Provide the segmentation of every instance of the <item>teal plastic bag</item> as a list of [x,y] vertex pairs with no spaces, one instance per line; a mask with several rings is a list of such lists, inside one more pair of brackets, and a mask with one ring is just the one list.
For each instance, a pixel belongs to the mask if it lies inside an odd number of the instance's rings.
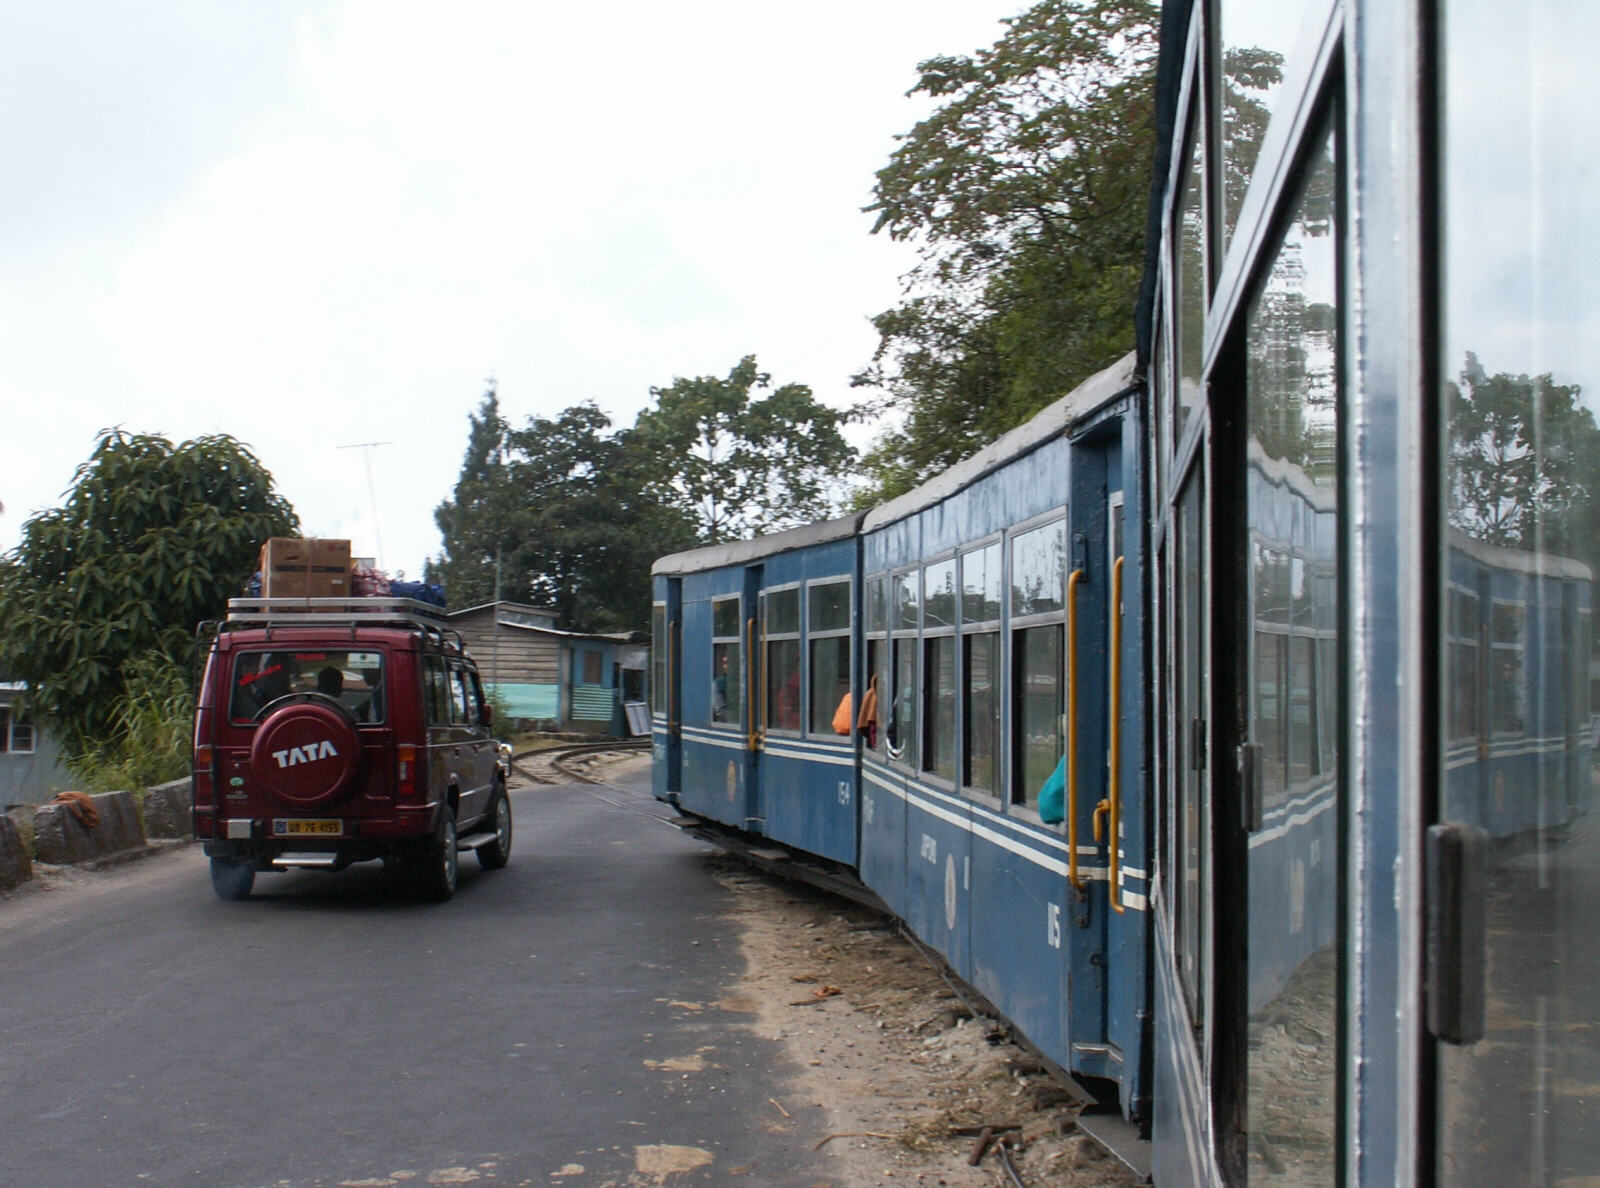
[[1062,823],[1064,816],[1065,761],[1063,757],[1041,788],[1038,801],[1038,809],[1041,820],[1048,824]]

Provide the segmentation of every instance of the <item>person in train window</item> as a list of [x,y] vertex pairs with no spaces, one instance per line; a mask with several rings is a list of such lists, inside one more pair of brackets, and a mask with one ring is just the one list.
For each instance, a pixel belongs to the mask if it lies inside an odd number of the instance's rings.
[[712,681],[712,720],[722,722],[727,720],[728,659],[724,653],[719,660],[719,670]]
[[1064,819],[1065,761],[1064,755],[1042,786],[1037,801],[1038,811],[1041,821],[1046,824],[1060,824]]
[[878,707],[877,674],[873,673],[869,679],[868,687],[863,697],[860,711],[856,724],[857,731],[865,736],[866,744],[869,749],[876,747],[878,728]]
[[775,715],[773,724],[777,729],[800,730],[800,675],[798,669],[791,669],[776,694]]

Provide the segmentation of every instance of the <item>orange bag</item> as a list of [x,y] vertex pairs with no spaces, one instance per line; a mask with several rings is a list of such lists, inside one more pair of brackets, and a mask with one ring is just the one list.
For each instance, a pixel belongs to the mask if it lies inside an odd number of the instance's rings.
[[843,696],[832,719],[832,727],[836,734],[847,736],[851,734],[854,721],[852,694],[847,691]]

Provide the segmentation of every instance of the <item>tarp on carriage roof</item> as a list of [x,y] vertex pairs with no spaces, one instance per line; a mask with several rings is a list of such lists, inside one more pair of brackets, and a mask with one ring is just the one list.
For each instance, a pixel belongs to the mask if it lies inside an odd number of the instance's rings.
[[850,515],[750,539],[705,546],[662,557],[652,565],[652,575],[677,575],[720,568],[724,566],[741,564],[797,548],[821,544],[854,536],[861,525],[863,513],[855,513]]

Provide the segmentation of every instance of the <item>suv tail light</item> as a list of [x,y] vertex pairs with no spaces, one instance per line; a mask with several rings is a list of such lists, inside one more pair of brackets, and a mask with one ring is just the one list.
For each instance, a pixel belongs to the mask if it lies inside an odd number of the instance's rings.
[[200,745],[195,748],[193,760],[192,787],[193,802],[196,806],[211,805],[215,800],[215,786],[214,749],[209,745]]
[[417,792],[417,747],[412,744],[398,744],[395,749],[396,755],[396,790],[399,798],[406,800],[415,799]]

